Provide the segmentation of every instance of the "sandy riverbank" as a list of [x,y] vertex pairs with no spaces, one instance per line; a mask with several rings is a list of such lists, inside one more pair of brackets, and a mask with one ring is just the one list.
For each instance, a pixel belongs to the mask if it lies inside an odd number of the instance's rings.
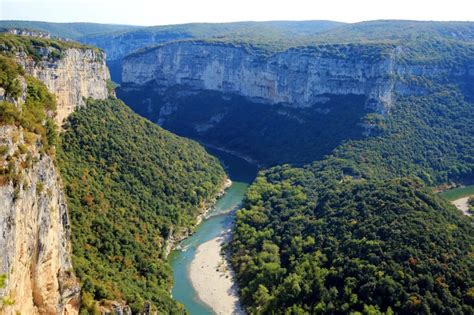
[[196,218],[196,222],[194,226],[186,231],[178,234],[179,235],[175,236],[172,229],[170,238],[166,241],[165,253],[167,257],[173,249],[177,248],[176,245],[180,243],[180,242],[188,237],[196,227],[200,224],[217,202],[219,198],[223,196],[228,188],[232,185],[232,181],[227,177],[226,177],[221,187],[216,195],[212,199],[208,201],[202,209],[200,214]]
[[216,314],[244,314],[239,303],[236,284],[234,284],[233,275],[229,264],[221,252],[222,245],[226,238],[225,234],[200,245],[190,266],[189,275],[192,283],[199,297],[202,301],[213,309]]
[[469,205],[468,201],[470,197],[465,197],[452,201],[451,203],[464,213],[466,215],[471,216],[471,213],[467,210],[469,210]]

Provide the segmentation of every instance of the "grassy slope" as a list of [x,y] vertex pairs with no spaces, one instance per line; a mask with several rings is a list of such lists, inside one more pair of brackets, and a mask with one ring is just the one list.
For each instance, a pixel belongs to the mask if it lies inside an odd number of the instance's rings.
[[451,189],[447,191],[440,193],[441,196],[446,199],[450,201],[453,201],[462,198],[472,196],[474,196],[474,185],[469,185],[467,186]]

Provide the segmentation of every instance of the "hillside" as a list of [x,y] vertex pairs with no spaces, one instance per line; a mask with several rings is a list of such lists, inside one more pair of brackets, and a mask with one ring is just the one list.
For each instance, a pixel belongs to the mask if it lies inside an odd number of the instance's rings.
[[233,265],[237,273],[242,297],[250,313],[269,314],[276,309],[299,314],[360,312],[417,314],[422,313],[450,314],[472,314],[474,305],[473,292],[474,281],[472,252],[474,230],[471,219],[433,193],[428,186],[452,181],[459,182],[473,178],[474,168],[472,145],[474,134],[471,127],[473,102],[453,86],[437,86],[426,95],[419,97],[399,98],[390,114],[376,124],[383,132],[366,139],[348,142],[336,148],[332,154],[303,168],[280,166],[261,172],[247,194],[243,209],[238,212],[231,248]]
[[35,21],[25,21],[5,20],[0,22],[0,28],[9,29],[13,28],[18,29],[37,30],[49,33],[54,37],[67,38],[77,40],[85,36],[92,36],[105,33],[121,32],[134,30],[140,28],[139,26],[112,24],[88,23],[59,23]]
[[[0,261],[0,276],[2,283],[0,294],[0,312],[7,314],[23,313],[28,314],[58,313],[69,314],[120,311],[143,312],[148,309],[162,313],[184,312],[182,308],[169,294],[172,283],[171,272],[166,256],[174,241],[191,232],[199,217],[214,200],[222,188],[226,175],[218,160],[209,155],[199,144],[173,135],[134,113],[124,104],[113,97],[103,53],[99,49],[70,42],[40,38],[0,34],[0,247],[4,255]],[[60,133],[57,125],[65,121]]]
[[[373,127],[371,135],[364,139],[346,141],[325,158],[311,163],[303,168],[280,166],[261,172],[247,194],[244,209],[238,212],[234,237],[231,245],[232,261],[238,277],[243,300],[250,313],[268,314],[277,309],[282,313],[312,314],[316,312],[341,314],[346,312],[416,314],[425,313],[448,314],[470,314],[474,312],[472,249],[474,242],[472,220],[433,193],[429,187],[437,184],[470,180],[474,177],[472,113],[474,105],[472,82],[445,77],[440,80],[430,80],[426,70],[418,80],[425,80],[423,93],[405,96],[397,94],[388,116],[369,115],[367,121]],[[446,46],[439,53],[462,56]],[[473,66],[470,57],[460,63],[468,68]],[[449,58],[440,58],[442,62],[450,63]],[[413,79],[410,87],[417,86]]]
[[474,241],[472,221],[462,217],[461,212],[428,191],[418,182],[406,179],[378,181],[351,180],[323,185],[318,178],[325,175],[323,169],[318,173],[284,167],[280,167],[261,173],[248,193],[244,209],[239,211],[233,240],[231,244],[232,261],[238,277],[242,300],[251,314],[300,314],[357,312],[375,314],[454,314],[472,314],[474,306],[472,245]]
[[159,312],[176,312],[181,308],[170,298],[171,271],[166,261],[166,247],[170,238],[185,235],[196,222],[196,217],[203,212],[208,202],[214,198],[223,183],[225,174],[217,159],[210,157],[202,147],[194,142],[177,137],[135,114],[120,101],[110,99],[106,101],[89,101],[87,106],[72,114],[61,137],[61,143],[58,153],[58,163],[64,183],[71,217],[73,257],[75,271],[82,284],[82,307],[91,311],[97,307],[94,301],[126,300],[133,312],[141,312],[145,306],[145,301],[150,301]]

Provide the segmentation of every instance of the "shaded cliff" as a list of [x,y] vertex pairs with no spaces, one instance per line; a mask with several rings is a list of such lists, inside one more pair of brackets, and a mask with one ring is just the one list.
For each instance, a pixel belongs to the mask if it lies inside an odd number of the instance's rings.
[[472,47],[463,45],[452,47],[444,43],[430,51],[424,47],[390,43],[323,44],[306,47],[292,48],[278,53],[246,44],[226,43],[218,41],[184,41],[164,45],[132,54],[123,60],[123,83],[118,93],[137,112],[178,133],[246,154],[266,164],[289,163],[305,163],[329,154],[337,145],[348,139],[360,139],[369,134],[377,134],[378,130],[373,126],[373,115],[386,115],[394,106],[397,96],[424,95],[434,81],[453,82],[472,90],[468,83],[473,75],[473,66],[462,57],[472,53]]
[[[130,55],[125,59],[122,77],[124,85],[129,84],[144,85],[152,81],[156,91],[162,93],[168,89],[180,85],[193,90],[208,90],[243,96],[253,101],[266,104],[283,104],[289,107],[308,107],[326,102],[321,96],[325,94],[342,95],[364,95],[369,103],[375,103],[378,111],[385,112],[390,108],[393,89],[391,77],[396,52],[396,48],[372,46],[341,47],[337,46],[297,48],[274,54],[266,55],[262,51],[243,46],[216,42],[195,41],[170,44]],[[366,51],[372,55],[366,56]]]

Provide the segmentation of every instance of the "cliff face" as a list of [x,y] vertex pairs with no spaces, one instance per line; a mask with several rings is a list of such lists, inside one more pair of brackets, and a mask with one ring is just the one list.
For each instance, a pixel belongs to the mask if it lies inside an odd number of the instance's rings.
[[[54,150],[46,149],[40,135],[28,131],[20,124],[0,124],[0,253],[0,275],[6,276],[5,286],[0,289],[0,314],[77,314],[79,309],[80,295],[80,287],[72,268],[70,249],[70,228],[67,206],[59,173],[54,163]],[[62,51],[60,58],[52,59],[47,57],[53,48],[45,48],[39,51],[42,57],[39,61],[22,52],[16,54],[15,60],[25,68],[25,73],[35,77],[44,83],[49,91],[57,98],[57,123],[61,123],[76,107],[85,104],[83,98],[91,97],[101,99],[108,97],[107,86],[108,74],[102,53],[91,49],[70,48]],[[18,76],[22,92],[16,97],[9,96],[4,88],[0,89],[1,98],[11,103],[21,111],[27,97],[27,83],[23,77]]]
[[326,94],[337,95],[362,95],[366,97],[368,106],[380,113],[386,113],[392,107],[395,94],[407,95],[424,92],[416,87],[409,87],[397,79],[417,76],[430,77],[452,75],[463,76],[473,70],[460,68],[454,69],[449,67],[426,64],[412,64],[400,62],[405,53],[401,47],[384,47],[373,51],[371,56],[366,56],[362,45],[349,45],[343,48],[336,46],[294,48],[278,53],[263,56],[255,49],[239,47],[231,44],[192,41],[168,44],[131,55],[124,59],[122,77],[124,85],[144,85],[151,82],[157,93],[163,93],[174,86],[184,86],[190,90],[207,90],[239,95],[260,103],[273,104],[283,104],[289,107],[310,107],[321,102],[321,96]]
[[[201,42],[184,42],[165,45],[159,48],[130,56],[124,60],[122,78],[124,84],[132,83],[140,86],[153,81],[158,91],[162,92],[176,85],[186,86],[193,90],[210,90],[241,95],[259,103],[276,104],[285,104],[291,107],[309,107],[319,102],[323,94],[343,95],[365,95],[369,104],[375,104],[379,111],[386,112],[392,104],[393,81],[389,78],[393,71],[395,51],[386,57],[376,61],[360,58],[342,58],[330,57],[310,48],[297,48],[267,56],[263,56],[243,48],[225,44],[212,44]],[[355,53],[349,50],[345,54],[350,55]]]
[[5,125],[0,127],[0,146],[7,147],[5,155],[13,156],[12,162],[2,161],[2,167],[8,167],[14,171],[14,179],[0,185],[0,250],[3,254],[0,260],[0,274],[7,274],[6,287],[0,291],[0,295],[14,302],[12,306],[3,308],[4,314],[74,314],[78,312],[79,293],[80,289],[72,271],[70,254],[68,214],[61,183],[51,157],[40,153],[41,144],[36,137],[30,144],[26,143],[24,130],[18,127]]
[[[105,99],[108,97],[107,86],[107,82],[110,78],[108,70],[105,64],[105,53],[91,49],[81,49],[71,48],[62,52],[62,56],[58,59],[53,60],[44,58],[38,62],[24,54],[17,54],[17,60],[24,68],[27,74],[34,76],[45,84],[51,92],[56,95],[57,103],[57,113],[56,120],[59,125],[73,112],[76,107],[85,105],[84,98]],[[43,56],[47,56],[51,48],[40,51]]]
[[273,53],[244,45],[206,41],[183,41],[163,45],[132,54],[124,59],[121,86],[118,94],[139,113],[177,133],[248,155],[265,164],[291,163],[298,162],[306,163],[327,155],[344,140],[357,139],[373,133],[373,126],[369,122],[368,114],[386,116],[395,105],[397,96],[424,95],[427,91],[427,82],[433,79],[454,80],[469,82],[472,78],[472,65],[459,63],[453,66],[447,62],[435,63],[425,56],[417,59],[413,52],[402,45],[386,44],[331,44],[308,47],[291,48],[285,51]]

